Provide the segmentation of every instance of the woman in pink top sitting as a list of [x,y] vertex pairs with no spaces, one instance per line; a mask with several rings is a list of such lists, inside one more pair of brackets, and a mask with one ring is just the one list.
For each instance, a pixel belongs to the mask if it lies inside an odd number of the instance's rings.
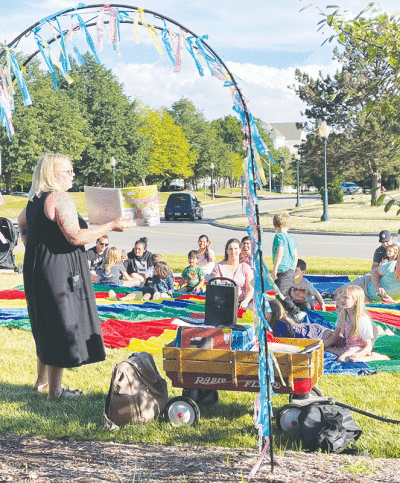
[[253,279],[254,279],[253,271],[248,263],[241,263],[239,258],[241,250],[239,240],[235,239],[229,239],[225,248],[225,259],[215,265],[210,278],[217,277],[225,277],[235,281],[239,288],[239,295],[238,300],[240,309],[252,309],[252,301],[254,293]]

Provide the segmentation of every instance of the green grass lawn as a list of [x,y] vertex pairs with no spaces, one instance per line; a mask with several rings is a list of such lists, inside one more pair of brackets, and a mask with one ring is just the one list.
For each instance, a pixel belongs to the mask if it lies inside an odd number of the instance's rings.
[[[201,420],[197,427],[174,428],[162,419],[143,426],[129,426],[114,433],[107,432],[102,426],[102,413],[113,366],[130,354],[127,350],[107,349],[107,359],[103,362],[65,371],[64,382],[66,387],[82,389],[87,396],[74,400],[64,400],[57,403],[47,401],[46,396],[32,391],[36,370],[36,358],[32,334],[28,331],[0,327],[0,337],[2,341],[2,355],[0,359],[0,431],[56,439],[114,441],[124,443],[179,445],[222,446],[244,449],[257,447],[257,436],[253,421],[253,409],[254,393],[220,391],[220,399],[217,405],[201,408]],[[317,385],[326,395],[344,403],[390,418],[400,419],[400,407],[397,396],[400,391],[400,374],[381,373],[370,376],[348,376],[326,375],[321,378]],[[353,418],[363,430],[363,435],[353,446],[361,451],[366,451],[377,457],[400,457],[400,426],[383,423],[354,413]],[[308,257],[309,273],[350,274],[365,273],[370,268],[371,260],[340,259]],[[300,449],[299,438],[293,433],[280,433],[273,424],[275,450]],[[0,289],[11,288],[22,283],[22,276],[9,271],[0,275]],[[180,272],[187,264],[186,255],[166,255],[165,259],[175,272]],[[275,394],[272,401],[275,412],[288,402],[288,396]],[[172,387],[168,379],[170,397],[180,395],[182,390]],[[162,375],[162,356],[158,355],[154,357]],[[23,253],[16,251],[17,262],[22,261]],[[267,265],[271,268],[271,259],[266,257]]]
[[[146,425],[128,426],[114,433],[104,430],[102,423],[102,413],[113,366],[130,354],[127,350],[107,349],[107,361],[64,371],[64,383],[66,387],[82,389],[87,396],[73,400],[64,400],[57,402],[48,402],[45,394],[37,394],[31,389],[35,379],[36,361],[34,346],[31,333],[17,329],[0,328],[0,335],[2,342],[2,356],[0,360],[0,431],[52,439],[111,441],[130,443],[181,445],[221,446],[244,449],[257,447],[257,436],[253,421],[253,409],[254,393],[220,391],[220,401],[213,406],[201,406],[201,420],[197,426],[176,428],[163,420],[155,421]],[[400,407],[397,396],[400,391],[400,374],[381,373],[373,376],[323,376],[317,384],[325,395],[367,411],[391,418],[400,419]],[[353,413],[356,423],[363,429],[363,436],[352,446],[377,457],[400,457],[400,426],[384,423]],[[287,449],[298,450],[301,446],[295,434],[278,432],[274,425],[274,443],[277,450]],[[274,412],[288,402],[288,395],[275,395],[272,399]],[[173,388],[168,380],[169,397],[181,395],[181,389]],[[162,355],[156,355],[155,360],[162,374]]]

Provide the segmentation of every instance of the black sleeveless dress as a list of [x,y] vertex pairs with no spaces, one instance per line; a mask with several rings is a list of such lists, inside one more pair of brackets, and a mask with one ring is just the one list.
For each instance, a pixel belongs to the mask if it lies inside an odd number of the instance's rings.
[[[105,360],[105,354],[95,297],[86,254],[84,246],[76,246],[69,243],[56,223],[49,220],[44,213],[44,204],[49,192],[28,202],[26,213],[28,233],[25,252],[23,276],[29,316],[36,345],[37,356],[43,364],[66,368]],[[81,228],[87,227],[86,223],[80,216],[79,223]],[[72,279],[75,275],[75,285]]]

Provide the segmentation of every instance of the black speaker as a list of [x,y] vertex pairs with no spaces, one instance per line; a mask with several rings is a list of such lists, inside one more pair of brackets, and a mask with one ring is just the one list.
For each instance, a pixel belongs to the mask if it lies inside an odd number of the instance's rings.
[[205,325],[215,326],[229,326],[237,324],[238,298],[239,288],[233,280],[223,277],[215,277],[217,278],[210,279],[206,288],[205,311]]

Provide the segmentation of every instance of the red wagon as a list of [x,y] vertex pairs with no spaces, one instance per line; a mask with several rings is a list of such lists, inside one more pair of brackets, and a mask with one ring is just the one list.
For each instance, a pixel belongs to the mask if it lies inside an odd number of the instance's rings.
[[[200,412],[195,400],[199,394],[204,398],[211,398],[215,403],[218,398],[218,390],[259,392],[258,363],[258,352],[252,351],[239,351],[215,349],[180,348],[169,345],[163,348],[163,367],[173,386],[183,388],[183,395],[170,400],[165,411],[167,417],[173,424],[194,424],[199,418]],[[273,389],[275,393],[294,394],[307,394],[313,389],[323,372],[323,344],[316,340],[279,338],[275,342],[297,346],[302,349],[312,346],[317,345],[317,349],[303,353],[275,353],[276,362],[274,370],[275,378]]]

